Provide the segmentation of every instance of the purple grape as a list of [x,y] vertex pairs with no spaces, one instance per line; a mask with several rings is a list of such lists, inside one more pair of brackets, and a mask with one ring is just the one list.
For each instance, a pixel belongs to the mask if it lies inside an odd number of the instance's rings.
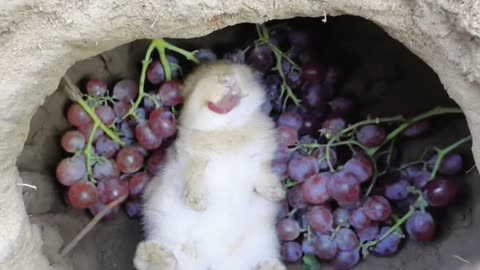
[[300,209],[304,208],[308,205],[307,204],[304,198],[303,193],[302,186],[298,185],[289,190],[287,193],[287,199],[289,203],[290,206],[295,209]]
[[339,251],[334,259],[327,264],[335,270],[349,270],[354,268],[360,261],[360,254],[358,250],[354,250],[350,251]]
[[414,166],[409,166],[405,171],[405,173],[407,177],[411,184],[412,184],[417,188],[423,188],[430,180],[431,173],[426,170],[421,169]]
[[129,198],[125,203],[125,209],[128,216],[128,217],[133,218],[140,218],[142,215],[142,204],[140,199],[136,198]]
[[282,146],[294,146],[297,142],[298,138],[298,134],[296,130],[290,127],[286,126],[278,126],[277,129],[278,143]]
[[306,216],[308,223],[313,230],[320,233],[326,233],[332,230],[333,222],[333,218],[332,214],[330,210],[324,206],[315,206],[308,210]]
[[[326,154],[326,147],[322,147],[320,148],[314,152],[314,155],[317,159],[319,163],[319,167],[320,171],[330,170],[329,169],[329,167]],[[333,148],[329,148],[329,155],[330,165],[334,168],[336,167],[337,163],[337,156],[336,152]]]
[[301,68],[302,71],[301,76],[304,81],[311,83],[317,83],[321,81],[322,81],[324,72],[323,71],[319,66],[315,65],[306,65]]
[[356,231],[360,241],[360,243],[363,243],[375,240],[377,237],[379,233],[379,230],[378,225],[374,224],[370,225],[370,226],[363,229],[360,229]]
[[371,224],[372,223],[370,219],[366,214],[364,210],[365,209],[361,207],[352,211],[351,216],[351,220],[350,222],[353,227],[360,230],[369,227]]
[[302,104],[311,109],[315,109],[317,110],[324,111],[326,106],[326,102],[325,98],[322,93],[323,93],[323,90],[321,85],[319,84],[311,83],[307,83],[303,85],[302,90]]
[[113,89],[113,94],[112,96],[116,99],[120,101],[124,101],[128,103],[136,97],[138,92],[138,85],[135,81],[131,80],[122,80],[115,84],[115,85]]
[[329,104],[332,111],[332,113],[337,114],[335,115],[345,116],[352,112],[353,108],[353,102],[351,99],[344,97],[337,97],[333,99],[327,104]]
[[87,94],[93,97],[100,97],[104,96],[107,90],[107,84],[104,82],[100,80],[96,79],[92,79],[88,81],[86,87]]
[[297,71],[290,71],[286,76],[286,82],[288,86],[292,89],[296,89],[300,87],[302,83],[302,81],[300,75]]
[[360,185],[357,180],[353,175],[338,172],[333,175],[332,180],[328,184],[328,190],[330,195],[340,204],[346,205],[354,203],[360,201]]
[[[378,256],[389,256],[394,254],[398,251],[401,240],[401,238],[396,232],[392,232],[394,233],[389,234],[386,238],[376,244],[373,250],[373,253]],[[382,237],[389,231],[391,227],[387,226],[381,228],[379,235],[377,237],[377,241]]]
[[383,197],[382,196],[374,195],[367,199],[367,200],[364,205],[364,209],[365,213],[371,220],[380,222],[384,221],[388,219],[392,212],[392,209],[389,202]]
[[247,59],[247,63],[256,69],[262,72],[266,72],[270,70],[273,66],[274,62],[273,55],[269,48],[267,46],[261,45],[257,46],[249,52]]
[[358,247],[359,243],[360,243],[358,237],[355,233],[355,232],[350,229],[346,228],[342,228],[336,233],[335,237],[335,241],[337,244],[339,250],[345,251],[349,251],[354,249]]
[[286,242],[282,245],[280,253],[282,257],[286,262],[293,263],[298,262],[301,258],[303,254],[301,245],[295,242]]
[[120,145],[112,140],[106,136],[102,135],[97,139],[95,143],[96,153],[100,156],[107,158],[112,158],[120,149]]
[[309,177],[301,184],[305,201],[311,204],[321,204],[328,200],[330,197],[327,186],[329,181],[331,181],[331,174],[327,173],[323,173],[319,174],[316,174]]
[[431,125],[431,123],[428,119],[420,122],[418,122],[406,129],[403,133],[404,136],[409,138],[413,138],[418,137],[426,133],[430,127]]
[[449,181],[443,178],[435,178],[425,185],[423,195],[428,204],[435,207],[443,207],[449,204],[455,199],[457,191],[457,185],[453,181]]
[[286,218],[278,222],[276,227],[277,229],[277,233],[280,240],[285,241],[292,241],[299,237],[301,230],[300,226],[299,225],[295,220],[288,218]]
[[[463,168],[463,160],[461,155],[457,153],[452,153],[447,155],[446,155],[442,161],[441,162],[438,171],[439,174],[447,176],[451,176],[460,173]],[[434,155],[428,162],[429,167],[432,171],[434,167],[437,159],[437,155]]]
[[98,180],[102,180],[108,178],[115,177],[119,177],[120,173],[114,160],[108,159],[104,159],[96,163],[93,168],[93,176]]
[[316,239],[315,239],[313,243],[314,247],[315,256],[319,258],[319,259],[323,261],[327,261],[331,260],[336,257],[337,251],[337,245],[335,241],[328,235],[321,235]]
[[298,112],[292,111],[288,111],[281,114],[278,119],[277,122],[279,126],[285,126],[290,127],[296,130],[297,131],[302,127],[303,121],[302,117]]
[[346,173],[350,173],[351,174],[361,183],[365,182],[373,176],[373,165],[369,158],[364,155],[360,154],[357,154],[345,163],[342,170]]
[[366,147],[370,148],[380,146],[384,141],[386,137],[386,133],[384,129],[377,125],[365,125],[360,128],[356,133],[356,137],[358,142]]
[[158,84],[162,83],[165,79],[165,75],[163,67],[160,61],[156,60],[153,60],[149,65],[147,69],[146,75],[148,80],[153,84]]
[[331,116],[326,119],[322,125],[322,127],[327,133],[334,134],[334,135],[339,133],[346,127],[346,123],[344,119],[338,116]]
[[436,227],[433,218],[429,213],[425,212],[421,212],[417,211],[407,220],[406,227],[407,232],[411,238],[418,242],[423,242],[421,243],[429,242],[432,240],[435,233]]
[[350,211],[341,207],[334,210],[333,215],[334,225],[337,226],[348,227],[350,224]]
[[291,159],[288,164],[288,173],[291,179],[297,182],[303,182],[307,178],[319,172],[318,164],[316,160],[313,156],[303,156],[301,157],[296,157]]
[[404,180],[405,179],[400,179],[400,180],[392,182],[390,182],[385,185],[385,189],[384,193],[385,197],[391,200],[401,200],[406,198],[409,194],[411,187],[408,181]]
[[322,126],[321,119],[315,115],[311,114],[312,115],[304,115],[303,118],[303,122],[302,126],[299,131],[299,135],[303,136],[304,135],[317,136],[319,133],[319,131]]
[[296,47],[300,49],[304,49],[308,47],[309,42],[309,38],[307,33],[301,31],[291,30],[288,35],[290,43],[292,47]]
[[195,51],[194,50],[194,55],[200,63],[204,63],[213,62],[217,60],[217,56],[216,55],[211,49],[206,48],[202,48]]

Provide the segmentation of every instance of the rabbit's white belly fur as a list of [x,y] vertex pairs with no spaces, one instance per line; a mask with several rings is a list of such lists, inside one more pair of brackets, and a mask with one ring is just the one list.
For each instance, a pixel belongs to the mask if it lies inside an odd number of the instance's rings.
[[278,259],[278,241],[274,227],[277,205],[259,196],[254,192],[254,184],[260,175],[260,164],[264,159],[256,148],[253,152],[232,156],[223,156],[210,159],[204,173],[208,190],[207,196],[208,200],[208,209],[200,213],[185,206],[183,195],[184,183],[181,173],[185,164],[171,160],[162,174],[154,178],[148,188],[149,195],[145,205],[145,219],[147,241],[154,241],[172,250],[177,259],[180,270],[249,270],[258,263],[267,259]]

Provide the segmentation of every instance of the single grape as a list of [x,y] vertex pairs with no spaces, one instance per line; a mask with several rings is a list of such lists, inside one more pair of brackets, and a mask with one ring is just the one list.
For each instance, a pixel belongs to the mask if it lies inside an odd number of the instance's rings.
[[328,200],[330,197],[327,186],[329,181],[331,180],[331,174],[327,173],[322,173],[320,174],[316,174],[309,177],[301,184],[302,189],[305,201],[311,204],[321,204]]
[[335,241],[333,240],[331,236],[327,235],[319,235],[313,242],[315,256],[319,259],[323,261],[327,261],[331,260],[336,256],[337,252],[337,245]]
[[339,207],[333,211],[333,215],[334,225],[337,226],[348,227],[350,224],[350,211],[346,209]]
[[286,75],[286,82],[288,86],[292,89],[296,89],[300,87],[302,84],[302,80],[299,73],[296,71],[292,71],[287,74]]
[[121,119],[128,113],[131,108],[132,105],[129,102],[120,100],[120,101],[115,102],[114,105],[113,109],[116,117],[120,118]]
[[120,101],[124,101],[128,103],[133,100],[134,100],[138,93],[138,86],[136,82],[132,80],[125,79],[118,82],[117,82],[113,88],[113,93],[112,97]]
[[120,125],[120,132],[122,135],[122,137],[129,138],[134,138],[135,134],[134,135],[134,131],[130,125],[126,122],[121,122]]
[[123,196],[127,196],[129,191],[127,182],[119,179],[118,177],[114,177],[110,178],[106,178],[99,182],[97,187],[98,191],[98,196],[102,203],[107,204]]
[[373,175],[373,165],[370,159],[366,156],[362,154],[358,154],[356,155],[346,162],[342,170],[343,172],[352,174],[359,182],[360,183],[362,183],[370,179]]
[[144,157],[136,148],[132,147],[125,147],[119,151],[116,157],[116,163],[119,170],[123,173],[132,173],[136,172],[141,169],[143,165]]
[[92,79],[88,81],[86,85],[86,90],[88,94],[89,95],[93,97],[100,97],[104,96],[107,90],[107,84],[104,82],[100,80],[96,79]]
[[373,221],[381,222],[387,220],[391,214],[392,210],[390,204],[384,197],[376,195],[374,195],[367,199],[364,205],[364,210],[366,215]]
[[426,133],[430,127],[431,126],[431,122],[427,119],[416,123],[411,126],[403,131],[403,134],[405,137],[412,138],[418,137]]
[[352,250],[350,251],[338,251],[337,255],[336,256],[333,260],[329,261],[328,265],[335,270],[349,270],[354,268],[360,261],[360,254],[358,250]]
[[384,142],[386,137],[386,133],[384,129],[377,125],[365,125],[360,128],[356,133],[356,137],[358,142],[364,146],[367,147],[371,148],[379,146]]
[[320,233],[326,233],[332,230],[333,222],[333,218],[332,214],[330,210],[324,206],[315,206],[311,208],[307,212],[306,216],[308,223],[313,230]]
[[359,244],[360,243],[358,237],[355,232],[350,229],[346,228],[341,228],[336,234],[334,239],[336,243],[339,250],[345,251],[349,251],[355,249]]
[[56,172],[56,177],[58,181],[62,184],[66,186],[70,186],[81,180],[85,177],[86,173],[86,169],[84,161],[79,158],[69,157],[64,159],[57,165]]
[[273,55],[269,48],[267,46],[263,45],[259,45],[252,49],[249,53],[247,59],[247,63],[254,68],[262,72],[266,72],[268,71],[273,67],[274,63]]
[[423,212],[417,211],[407,220],[406,227],[407,232],[412,239],[418,242],[426,243],[432,240],[435,233],[436,228],[435,223],[432,216],[427,212]]
[[[158,93],[154,93],[150,92],[143,100],[143,108],[145,111],[145,112],[149,113],[156,109],[164,108],[163,107],[164,104],[163,104]],[[158,105],[158,108],[156,106],[155,101]]]
[[346,127],[346,123],[344,119],[338,116],[333,116],[329,117],[323,122],[322,127],[327,133],[332,134],[334,135],[339,133]]
[[[318,162],[320,171],[324,171],[329,170],[329,164],[327,160],[326,149],[326,147],[320,147],[319,149],[315,151],[313,155],[315,156]],[[333,148],[329,148],[329,158],[330,164],[334,169],[336,166],[338,161],[336,152]]]
[[354,176],[350,174],[338,172],[333,175],[332,180],[328,184],[328,190],[330,195],[338,202],[342,204],[352,204],[360,200],[360,185]]
[[291,263],[293,263],[297,262],[301,259],[303,254],[301,245],[295,242],[286,242],[282,245],[280,253],[284,261]]
[[[460,173],[463,168],[463,160],[461,155],[457,153],[452,153],[447,155],[446,155],[442,161],[441,162],[438,171],[439,174],[447,176],[451,176]],[[430,170],[434,170],[433,169],[437,160],[437,155],[435,155],[429,160],[427,164],[429,165]]]
[[296,47],[300,49],[306,49],[308,46],[309,42],[309,38],[307,33],[302,31],[294,30],[292,30],[288,32],[288,36],[290,43],[292,47]]
[[67,112],[67,119],[70,124],[75,127],[80,128],[81,126],[85,126],[92,123],[92,120],[88,114],[79,104],[75,103],[73,103],[69,108]]
[[134,197],[140,196],[142,195],[145,189],[151,178],[147,173],[143,172],[139,172],[134,174],[130,177],[128,185],[129,187],[129,192],[131,196],[136,196]]
[[385,187],[384,192],[385,197],[391,200],[401,200],[407,198],[411,189],[411,187],[408,181],[403,179],[399,179],[401,180],[386,183]]
[[153,152],[151,156],[148,158],[146,168],[147,166],[147,171],[150,175],[154,176],[158,174],[163,170],[166,160],[166,154],[164,149],[157,149],[157,150]]
[[156,136],[154,132],[152,130],[147,124],[148,123],[140,123],[136,126],[135,133],[135,137],[137,140],[140,146],[141,146],[147,150],[154,150],[158,148],[161,144],[162,143],[162,139],[160,137]]
[[120,172],[117,167],[115,162],[111,159],[104,159],[99,162],[96,163],[93,168],[93,175],[95,179],[102,180],[106,178],[116,177],[120,177]]
[[439,178],[437,177],[426,184],[424,188],[423,195],[428,204],[435,207],[443,207],[449,204],[455,199],[457,191],[457,185],[453,181],[449,181],[443,178]]
[[316,116],[312,114],[306,115],[303,116],[303,121],[302,126],[299,131],[299,135],[303,136],[304,135],[317,136],[322,126],[321,118],[320,118]]
[[95,205],[97,201],[97,191],[96,187],[92,184],[85,181],[80,181],[82,182],[77,182],[69,187],[68,192],[68,200],[70,204],[73,208],[80,209],[85,209],[91,207]]
[[366,215],[364,208],[360,207],[352,211],[350,219],[350,222],[351,224],[354,228],[359,230],[364,229],[370,226],[372,222],[371,222],[370,218]]
[[307,204],[304,197],[302,187],[298,185],[290,189],[287,193],[287,199],[290,206],[295,209],[300,209],[304,208],[308,205]]
[[194,55],[200,63],[206,63],[213,62],[217,60],[217,56],[213,50],[206,48],[202,48],[193,52]]
[[277,129],[278,143],[282,146],[292,146],[296,144],[298,139],[298,134],[296,130],[290,127],[284,126],[278,126]]
[[154,134],[160,138],[164,139],[173,136],[176,132],[176,121],[175,117],[171,111],[161,109],[157,109],[152,112],[149,117],[148,125]]
[[147,79],[153,84],[158,84],[162,83],[165,79],[165,75],[163,67],[160,61],[156,60],[153,60],[149,65],[146,72]]
[[410,166],[405,170],[405,174],[409,181],[411,183],[417,188],[423,188],[430,180],[431,173],[428,171],[414,166]]
[[125,203],[125,210],[129,218],[140,218],[142,215],[142,204],[140,199],[138,198],[129,198]]
[[61,145],[63,149],[69,153],[75,153],[80,150],[84,149],[86,143],[86,139],[85,137],[80,131],[76,130],[71,130],[69,131],[68,131],[62,136],[61,141]]
[[114,111],[110,106],[104,105],[105,106],[100,106],[95,109],[95,112],[98,117],[103,124],[108,127],[112,125],[113,124],[115,120],[115,116],[116,116]]
[[323,73],[322,69],[318,66],[310,65],[306,65],[301,68],[302,71],[301,74],[302,79],[307,82],[314,83],[320,82],[323,78]]
[[291,179],[298,182],[303,182],[307,178],[319,172],[318,164],[314,156],[302,156],[300,157],[295,157],[290,160],[288,164],[288,173]]
[[351,99],[344,97],[337,97],[333,99],[327,104],[329,104],[333,114],[339,115],[341,116],[345,116],[349,114],[353,111],[353,102]]
[[288,175],[288,163],[283,161],[275,160],[272,163],[272,167],[273,171],[278,177],[282,178],[286,178]]
[[[373,253],[378,256],[389,256],[394,254],[398,251],[400,243],[401,243],[401,238],[398,234],[397,232],[392,232],[394,233],[389,234],[386,238],[376,244],[373,250]],[[385,226],[380,229],[380,232],[377,237],[377,241],[382,237],[389,231],[391,227],[389,226]]]
[[324,96],[322,94],[323,90],[321,85],[320,84],[312,83],[305,83],[302,88],[302,104],[309,108],[324,111],[326,107],[326,100]]
[[278,117],[277,122],[279,126],[284,126],[292,128],[296,130],[297,131],[302,127],[303,121],[302,117],[298,112],[292,111],[288,111],[283,113]]
[[[120,210],[120,206],[118,205],[108,210],[108,211],[106,215],[102,217],[101,221],[106,221],[113,220],[119,214]],[[90,213],[94,216],[96,215],[104,209],[105,209],[107,205],[103,203],[99,200],[97,198],[97,202],[93,207],[89,207],[89,209]]]
[[183,86],[181,82],[177,81],[169,81],[167,82],[166,82],[160,87],[159,92],[159,96],[162,103],[167,106],[176,106],[182,104],[184,101],[180,91],[182,87]]
[[290,157],[290,152],[288,148],[283,146],[279,146],[275,152],[274,155],[274,161],[281,161],[286,163],[289,161]]
[[100,156],[107,158],[110,158],[114,156],[120,148],[120,145],[112,140],[106,136],[102,135],[97,139],[95,143],[96,153]]
[[278,222],[276,227],[277,229],[277,233],[280,240],[285,241],[292,241],[299,237],[301,230],[300,226],[299,225],[295,220],[288,218],[286,218]]
[[356,230],[358,236],[361,244],[362,243],[363,243],[375,240],[377,237],[379,233],[379,230],[378,225],[374,224],[371,225],[363,229],[360,229]]

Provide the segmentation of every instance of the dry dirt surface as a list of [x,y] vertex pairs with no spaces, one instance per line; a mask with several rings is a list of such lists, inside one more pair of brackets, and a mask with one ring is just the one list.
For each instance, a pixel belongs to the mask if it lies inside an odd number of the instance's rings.
[[[473,139],[473,151],[476,162],[480,161],[480,37],[480,2],[476,0],[457,1],[443,0],[436,1],[426,0],[370,0],[354,1],[274,0],[270,1],[254,0],[232,1],[217,0],[153,1],[127,0],[109,1],[75,0],[13,0],[0,2],[0,47],[1,51],[0,76],[0,175],[2,175],[0,189],[0,270],[55,269],[68,269],[72,265],[64,262],[53,251],[58,250],[63,242],[57,230],[47,224],[32,225],[24,206],[33,207],[23,200],[22,188],[17,185],[23,181],[15,164],[26,142],[32,117],[47,96],[53,93],[66,70],[78,61],[140,38],[169,37],[187,38],[204,35],[221,28],[243,22],[260,23],[269,20],[299,16],[320,17],[324,15],[352,14],[367,18],[380,26],[390,35],[401,42],[430,66],[438,74],[448,93],[464,110]],[[42,251],[42,237],[50,239],[46,252]],[[421,260],[421,256],[419,252],[410,255],[413,260]],[[88,266],[77,266],[78,269],[95,269]],[[475,269],[467,264],[460,270]],[[47,203],[34,210],[42,212]],[[431,252],[444,252],[441,248]],[[26,182],[29,176],[22,175]],[[50,260],[57,264],[51,266]],[[444,256],[453,256],[450,252]]]

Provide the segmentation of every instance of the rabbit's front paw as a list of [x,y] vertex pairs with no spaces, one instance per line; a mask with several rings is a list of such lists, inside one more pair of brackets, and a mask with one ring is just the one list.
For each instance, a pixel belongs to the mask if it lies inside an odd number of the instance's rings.
[[187,185],[184,192],[184,196],[185,202],[188,206],[194,210],[199,211],[203,211],[207,209],[207,199],[206,192],[200,188],[196,187],[189,186]]
[[286,268],[280,261],[276,260],[271,260],[273,261],[266,261],[261,263],[256,266],[255,270],[286,270]]
[[137,247],[134,259],[134,265],[137,270],[178,270],[178,267],[176,259],[173,253],[169,249],[165,248],[158,244],[153,242],[141,242]]

